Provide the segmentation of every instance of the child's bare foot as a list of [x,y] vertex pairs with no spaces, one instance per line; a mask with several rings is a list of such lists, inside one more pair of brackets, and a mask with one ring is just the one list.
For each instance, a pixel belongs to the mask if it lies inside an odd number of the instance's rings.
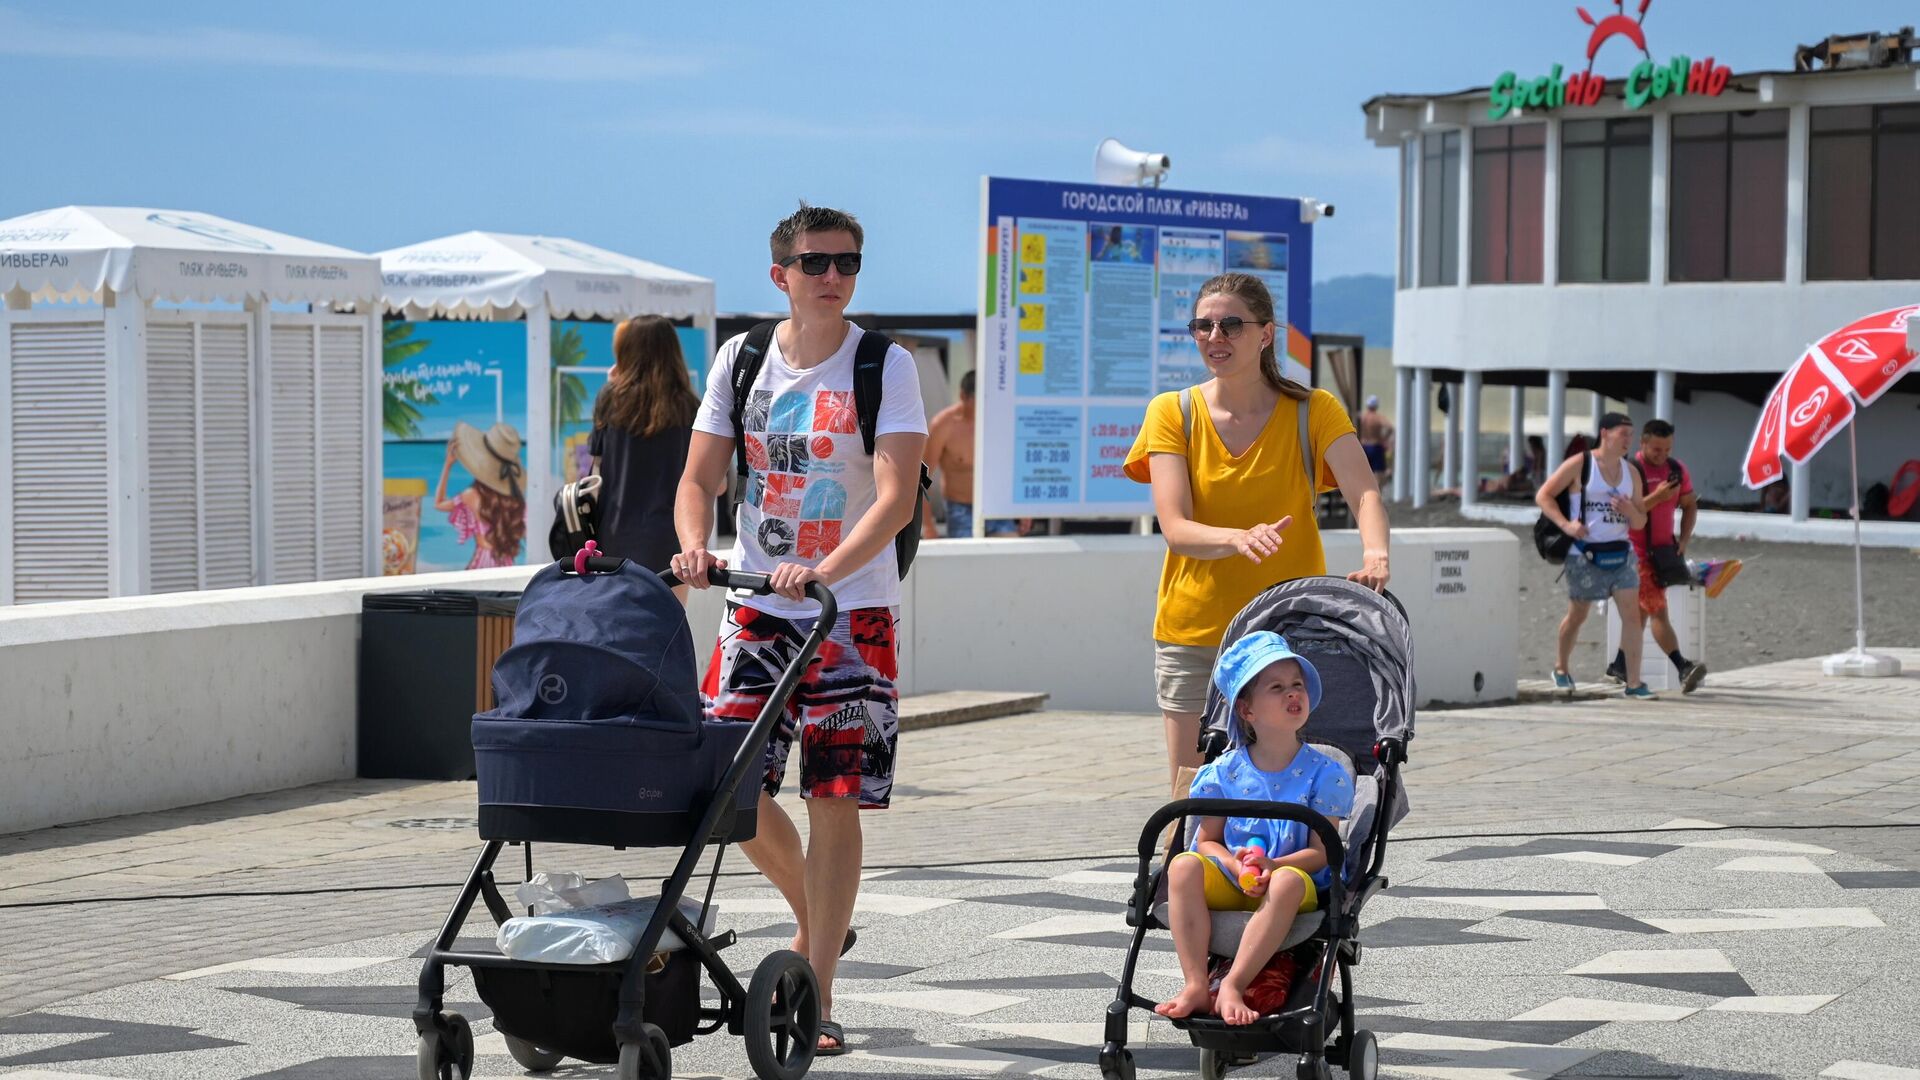
[[1209,1002],[1209,990],[1207,984],[1195,984],[1190,982],[1184,984],[1178,993],[1156,1007],[1155,1013],[1170,1018],[1183,1018],[1205,1009]]
[[1229,1025],[1248,1025],[1260,1016],[1245,1004],[1241,991],[1227,986],[1224,981],[1218,995],[1216,1008],[1219,1016]]

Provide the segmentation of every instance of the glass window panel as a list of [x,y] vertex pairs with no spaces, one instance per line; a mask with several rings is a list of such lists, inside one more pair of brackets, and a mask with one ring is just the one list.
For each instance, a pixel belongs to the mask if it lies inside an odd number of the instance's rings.
[[1607,135],[1609,141],[1616,144],[1651,140],[1651,120],[1643,118],[1610,120]]
[[1559,280],[1566,282],[1593,282],[1601,280],[1605,230],[1605,205],[1606,157],[1604,148],[1597,146],[1563,147],[1560,172],[1559,259]]
[[1509,129],[1512,136],[1512,145],[1517,148],[1524,147],[1544,147],[1546,140],[1547,123],[1526,123],[1513,125]]
[[1878,124],[1883,127],[1889,126],[1908,127],[1920,127],[1920,106],[1912,105],[1892,105],[1881,107],[1878,111]]
[[1540,149],[1517,150],[1512,153],[1510,164],[1509,281],[1519,283],[1540,283],[1543,279],[1544,167],[1544,151]]
[[1642,144],[1609,147],[1607,168],[1605,280],[1612,282],[1642,282],[1647,280],[1650,242],[1651,146]]
[[1728,143],[1718,140],[1675,141],[1671,154],[1670,280],[1683,282],[1718,281],[1726,278],[1727,188]]
[[1784,276],[1787,151],[1785,138],[1735,140],[1731,145],[1727,232],[1728,240],[1727,277],[1741,281],[1780,281]]
[[1731,114],[1733,135],[1778,135],[1784,137],[1788,128],[1788,111],[1783,109],[1772,109],[1747,112],[1738,112]]
[[1460,204],[1459,195],[1462,137],[1456,130],[1443,135],[1443,168],[1445,180],[1443,226],[1441,231],[1442,245],[1442,265],[1440,269],[1440,283],[1446,285],[1458,284],[1459,250],[1461,235]]
[[1510,145],[1511,136],[1509,128],[1502,126],[1475,128],[1473,134],[1473,144],[1476,149],[1486,149],[1505,148]]
[[1817,107],[1810,110],[1811,130],[1816,133],[1823,132],[1856,131],[1869,129],[1872,124],[1872,106],[1840,106],[1836,107]]
[[1872,276],[1877,279],[1920,279],[1920,199],[1916,199],[1916,177],[1920,177],[1920,132],[1882,131],[1880,135],[1876,154],[1872,251]]
[[1606,120],[1578,120],[1564,122],[1562,126],[1562,137],[1563,145],[1579,145],[1604,142],[1606,135]]
[[1672,118],[1672,135],[1675,140],[1723,136],[1727,130],[1727,113],[1706,113],[1704,114],[1675,114]]
[[1477,152],[1473,160],[1472,196],[1473,211],[1470,280],[1474,283],[1498,283],[1506,281],[1509,238],[1509,151]]
[[1807,270],[1810,280],[1860,280],[1868,278],[1873,185],[1871,135],[1823,135],[1810,140],[1808,189]]

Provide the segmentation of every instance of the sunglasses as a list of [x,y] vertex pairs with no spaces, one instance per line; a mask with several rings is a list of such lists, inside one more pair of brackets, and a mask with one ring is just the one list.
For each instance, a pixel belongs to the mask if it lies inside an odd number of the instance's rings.
[[843,276],[857,275],[861,268],[862,256],[860,252],[825,253],[808,252],[791,255],[781,260],[778,265],[784,268],[798,261],[803,272],[809,276],[822,276],[830,264]]
[[1204,339],[1210,336],[1216,328],[1229,340],[1236,339],[1247,326],[1252,325],[1265,326],[1268,320],[1248,320],[1235,316],[1230,316],[1219,320],[1196,318],[1187,322],[1187,328],[1192,336],[1197,339]]

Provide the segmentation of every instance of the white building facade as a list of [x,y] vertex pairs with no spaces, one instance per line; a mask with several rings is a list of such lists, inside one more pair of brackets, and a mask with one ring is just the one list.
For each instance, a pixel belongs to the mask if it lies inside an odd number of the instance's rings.
[[[1475,502],[1475,477],[1498,468],[1475,453],[1483,393],[1488,386],[1510,387],[1514,461],[1522,461],[1521,388],[1547,387],[1550,462],[1576,433],[1593,437],[1592,418],[1565,416],[1565,389],[1584,388],[1626,403],[1637,424],[1657,415],[1677,425],[1676,447],[1707,506],[1757,510],[1759,499],[1740,485],[1740,463],[1765,393],[1810,342],[1868,313],[1920,302],[1920,70],[1898,38],[1809,70],[1734,74],[1722,66],[1597,38],[1597,71],[1633,65],[1628,76],[1606,81],[1555,65],[1504,73],[1486,88],[1446,94],[1380,96],[1365,104],[1368,137],[1400,154],[1399,237],[1394,349],[1402,439],[1411,467],[1395,470],[1394,497],[1425,503],[1433,479],[1426,461],[1428,403],[1437,383],[1453,384],[1459,465],[1441,480]],[[1920,380],[1911,377],[1857,419],[1862,487],[1888,480],[1904,461],[1920,457]],[[1850,504],[1846,446],[1840,443],[1790,474],[1793,518]]]

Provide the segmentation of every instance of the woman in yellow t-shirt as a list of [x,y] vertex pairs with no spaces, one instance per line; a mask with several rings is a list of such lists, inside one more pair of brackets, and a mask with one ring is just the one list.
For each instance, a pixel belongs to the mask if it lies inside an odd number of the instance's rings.
[[[1277,326],[1272,298],[1264,283],[1249,274],[1225,273],[1209,280],[1201,287],[1190,329],[1214,378],[1191,391],[1191,424],[1184,422],[1178,392],[1154,397],[1124,467],[1129,478],[1152,485],[1154,507],[1168,548],[1160,581],[1154,631],[1156,690],[1172,767],[1199,765],[1198,726],[1216,653],[1230,619],[1260,592],[1283,581],[1327,572],[1314,509],[1316,494],[1337,485],[1353,511],[1363,543],[1363,567],[1348,578],[1379,590],[1389,582],[1389,524],[1375,479],[1346,410],[1325,390],[1312,390],[1281,376],[1276,357]],[[1309,490],[1297,423],[1301,408],[1308,409],[1308,436],[1319,473]]]

